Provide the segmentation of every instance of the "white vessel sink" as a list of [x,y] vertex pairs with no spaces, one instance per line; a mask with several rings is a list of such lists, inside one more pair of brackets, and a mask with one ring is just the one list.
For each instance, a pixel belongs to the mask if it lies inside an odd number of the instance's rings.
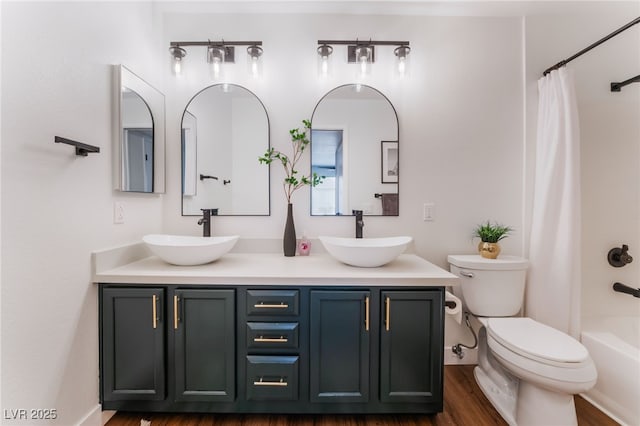
[[239,238],[238,236],[222,236],[208,237],[186,236],[155,234],[151,234],[143,237],[144,242],[154,254],[166,262],[176,265],[188,266],[205,264],[216,260],[231,250]]
[[408,244],[412,241],[412,237],[405,236],[377,238],[351,238],[320,236],[319,238],[329,254],[339,261],[349,265],[360,267],[378,267],[390,262],[398,257],[406,248]]

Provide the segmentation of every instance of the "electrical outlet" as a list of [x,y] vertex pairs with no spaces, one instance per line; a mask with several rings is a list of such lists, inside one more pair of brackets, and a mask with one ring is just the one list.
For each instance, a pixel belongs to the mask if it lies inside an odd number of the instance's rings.
[[125,222],[125,218],[124,205],[122,202],[115,202],[114,205],[113,218],[114,224],[122,224]]
[[426,221],[434,221],[435,219],[435,204],[433,203],[424,203],[423,206],[423,220]]

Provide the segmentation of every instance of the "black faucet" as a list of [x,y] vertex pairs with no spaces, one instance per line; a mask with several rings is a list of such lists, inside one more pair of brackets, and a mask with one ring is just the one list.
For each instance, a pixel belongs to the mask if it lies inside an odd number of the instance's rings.
[[355,230],[356,238],[363,238],[363,229],[364,225],[363,218],[363,211],[361,210],[352,210],[352,213],[355,217]]
[[218,215],[218,208],[215,209],[200,209],[203,213],[203,217],[198,221],[198,225],[203,225],[203,237],[211,237],[211,215]]

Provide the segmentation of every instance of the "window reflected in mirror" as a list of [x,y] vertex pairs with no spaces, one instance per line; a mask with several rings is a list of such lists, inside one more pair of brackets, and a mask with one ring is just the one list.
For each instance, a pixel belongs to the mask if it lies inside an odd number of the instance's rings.
[[312,116],[311,145],[311,171],[325,177],[322,183],[311,189],[311,215],[351,215],[352,210],[363,210],[365,215],[397,216],[399,212],[399,158],[398,121],[396,111],[388,99],[379,91],[369,86],[352,84],[341,86],[329,92],[319,101]]

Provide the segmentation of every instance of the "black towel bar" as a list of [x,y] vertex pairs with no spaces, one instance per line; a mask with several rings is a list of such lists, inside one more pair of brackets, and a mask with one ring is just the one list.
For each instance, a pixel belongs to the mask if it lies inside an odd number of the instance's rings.
[[100,148],[96,146],[86,144],[76,141],[57,136],[54,136],[54,143],[62,143],[74,146],[76,151],[76,155],[82,156],[86,156],[90,153],[100,153]]

